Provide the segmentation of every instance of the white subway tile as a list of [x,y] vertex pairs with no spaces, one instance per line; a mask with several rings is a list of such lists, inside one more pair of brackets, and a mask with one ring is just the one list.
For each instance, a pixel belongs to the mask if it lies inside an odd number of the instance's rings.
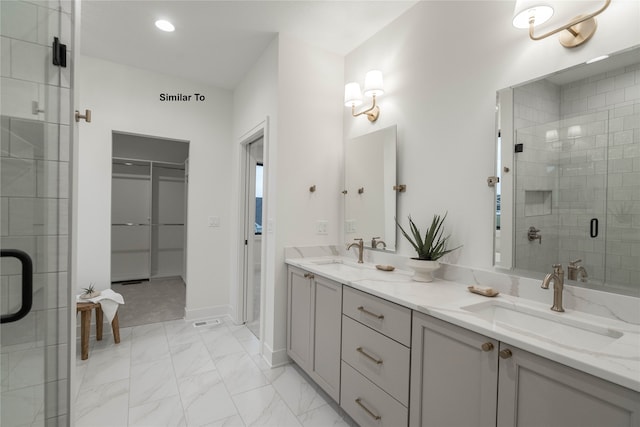
[[1,48],[0,75],[3,77],[11,77],[11,40],[5,37],[1,37],[1,43],[0,41]]
[[[38,84],[36,83],[2,77],[0,84],[3,92],[1,108],[3,115],[28,119],[37,119],[38,115],[33,115],[32,102],[39,100]],[[7,3],[2,0],[2,4]]]
[[0,10],[0,29],[1,35],[16,39],[34,42],[37,42],[37,7],[36,5],[18,1],[0,1]]
[[26,160],[3,157],[1,160],[1,187],[3,196],[28,197],[34,197],[36,194],[36,166],[34,160]]
[[11,45],[11,77],[22,80],[40,83],[45,83],[45,74],[46,64],[49,52],[46,46],[42,46],[37,44],[18,40],[12,40]]

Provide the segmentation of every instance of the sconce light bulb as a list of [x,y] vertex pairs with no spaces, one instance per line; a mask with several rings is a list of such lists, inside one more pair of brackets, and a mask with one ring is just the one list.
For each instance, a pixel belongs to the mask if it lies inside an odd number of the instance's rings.
[[159,29],[166,32],[172,32],[175,30],[175,26],[170,22],[166,20],[158,20],[155,22],[155,26]]

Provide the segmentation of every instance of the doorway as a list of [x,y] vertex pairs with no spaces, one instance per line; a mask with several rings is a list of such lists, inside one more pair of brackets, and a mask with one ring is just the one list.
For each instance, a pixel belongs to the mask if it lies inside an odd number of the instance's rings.
[[121,326],[125,327],[176,319],[184,317],[186,289],[185,277],[187,172],[189,143],[183,141],[113,132],[111,219],[111,274],[112,290],[122,294],[127,302],[121,309],[120,318]]
[[264,186],[263,174],[264,168],[264,139],[261,137],[246,146],[245,191],[245,214],[244,218],[245,242],[244,283],[244,302],[245,322],[248,329],[260,340],[262,280],[262,262],[263,218]]

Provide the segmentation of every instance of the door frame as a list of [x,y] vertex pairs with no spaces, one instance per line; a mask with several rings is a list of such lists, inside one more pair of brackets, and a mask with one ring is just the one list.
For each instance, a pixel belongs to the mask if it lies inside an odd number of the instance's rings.
[[236,323],[245,324],[247,319],[246,304],[248,280],[247,276],[249,256],[247,252],[249,246],[243,243],[250,237],[248,231],[249,205],[247,201],[250,183],[248,171],[248,164],[250,145],[262,138],[263,142],[263,194],[262,217],[263,229],[261,243],[261,265],[260,280],[261,284],[260,307],[260,330],[261,354],[264,340],[266,294],[265,296],[266,283],[267,249],[271,230],[266,219],[270,203],[269,196],[269,136],[269,121],[267,116],[263,121],[239,138],[239,189],[238,212],[240,213],[236,236],[238,257],[235,317]]

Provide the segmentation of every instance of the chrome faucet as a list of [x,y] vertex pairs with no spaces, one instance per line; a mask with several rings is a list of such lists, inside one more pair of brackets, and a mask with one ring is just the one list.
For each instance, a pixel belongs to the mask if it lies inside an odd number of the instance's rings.
[[358,263],[363,263],[363,252],[364,248],[363,239],[361,238],[355,238],[357,239],[353,239],[358,243],[356,243],[347,244],[346,250],[350,250],[354,246],[358,248]]
[[579,265],[583,260],[579,259],[574,261],[569,262],[567,275],[569,280],[578,280],[578,276],[580,276],[580,281],[586,282],[588,277],[586,270],[583,266]]
[[377,240],[381,238],[379,237],[373,237],[371,241],[371,246],[374,250],[375,249],[381,244],[383,245],[383,249],[386,249],[386,243],[382,240]]
[[561,264],[554,264],[553,266],[554,272],[547,274],[543,280],[541,287],[544,289],[549,289],[549,284],[553,279],[553,304],[551,308],[552,311],[560,312],[564,312],[562,297],[563,299],[564,272]]

